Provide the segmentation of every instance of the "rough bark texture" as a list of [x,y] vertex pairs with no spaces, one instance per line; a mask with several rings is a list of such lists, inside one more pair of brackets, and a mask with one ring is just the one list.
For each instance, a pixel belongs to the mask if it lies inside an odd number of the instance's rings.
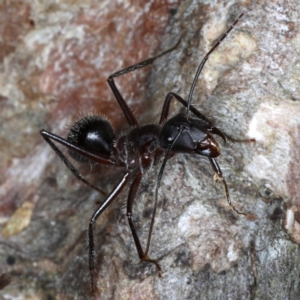
[[[118,133],[130,130],[106,82],[109,74],[171,47],[183,36],[177,49],[155,62],[154,66],[117,79],[118,86],[142,124],[157,123],[165,96],[172,91],[186,98],[199,62],[217,39],[243,10],[246,14],[206,64],[195,90],[193,104],[222,130],[234,138],[256,138],[256,144],[221,143],[222,154],[218,160],[228,184],[232,201],[236,208],[249,214],[248,218],[235,215],[228,207],[221,183],[213,184],[213,173],[207,160],[198,156],[176,156],[167,164],[159,193],[159,204],[149,256],[159,259],[164,277],[158,278],[154,265],[140,263],[125,217],[126,190],[97,222],[97,299],[300,299],[300,253],[300,218],[296,211],[300,204],[300,167],[299,163],[300,111],[300,51],[300,4],[296,1],[151,1],[133,1],[49,1],[45,2],[9,1],[0,4],[1,23],[0,72],[0,127],[0,226],[0,299],[90,299],[86,228],[93,211],[105,199],[74,178],[39,135],[39,129],[44,128],[66,137],[68,127],[82,113],[92,110],[107,115]],[[155,166],[144,178],[135,205],[134,216],[141,239],[145,245],[153,203],[155,180],[160,166]],[[83,167],[78,165],[79,170],[108,193],[120,178],[123,170],[99,166]],[[182,107],[174,102],[172,113],[178,112]]]

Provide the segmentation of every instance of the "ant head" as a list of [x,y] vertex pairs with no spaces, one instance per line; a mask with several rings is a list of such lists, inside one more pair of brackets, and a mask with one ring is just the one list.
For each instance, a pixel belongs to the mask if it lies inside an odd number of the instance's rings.
[[212,128],[202,120],[192,118],[188,119],[186,115],[180,114],[168,120],[162,129],[160,136],[160,144],[162,148],[167,149],[171,148],[171,151],[177,153],[197,154],[209,157],[217,157],[220,153],[220,149],[218,144],[209,132]]
[[[115,135],[113,129],[111,125],[104,117],[97,115],[89,115],[81,118],[73,125],[69,132],[67,139],[69,142],[76,146],[79,146],[90,152],[94,154],[98,154],[110,156],[112,150],[112,144],[115,139]],[[69,149],[69,155],[76,160],[82,162],[90,162],[92,161],[88,158]]]

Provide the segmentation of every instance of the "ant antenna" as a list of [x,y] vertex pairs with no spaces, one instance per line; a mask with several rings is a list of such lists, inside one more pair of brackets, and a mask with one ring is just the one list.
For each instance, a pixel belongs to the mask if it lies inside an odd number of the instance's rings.
[[187,113],[187,118],[189,119],[191,111],[190,110],[192,97],[195,86],[197,81],[204,66],[204,65],[208,59],[210,54],[217,48],[230,32],[239,21],[242,17],[244,14],[244,12],[243,11],[233,23],[230,27],[221,37],[217,42],[205,56],[201,62],[198,68],[191,87],[188,98]]
[[157,179],[155,193],[155,200],[153,212],[151,220],[151,222],[148,235],[147,244],[145,252],[146,256],[147,255],[149,250],[152,233],[153,228],[154,224],[155,216],[157,207],[158,195],[158,189],[159,189],[163,173],[166,163],[169,158],[170,153],[173,147],[183,130],[183,126],[180,126],[179,132],[177,134],[175,138],[169,148],[168,148],[165,156],[160,170]]
[[[225,33],[221,37],[213,47],[209,51],[202,60],[198,68],[191,87],[188,98],[187,105],[187,118],[191,117],[190,116],[191,109],[191,101],[193,93],[196,83],[205,64],[208,59],[210,54],[217,48],[243,16],[245,12],[242,12]],[[155,216],[157,207],[158,195],[158,191],[162,177],[165,166],[168,159],[171,151],[178,138],[183,131],[183,127],[181,126],[178,133],[170,146],[167,151],[165,156],[159,173],[157,179],[155,193],[155,199],[154,208],[152,216],[150,225],[145,253],[147,255],[149,250],[150,244],[154,223]],[[221,179],[224,185],[225,193],[229,203],[232,208],[236,213],[246,215],[241,213],[234,208],[231,203],[227,186],[225,180]]]

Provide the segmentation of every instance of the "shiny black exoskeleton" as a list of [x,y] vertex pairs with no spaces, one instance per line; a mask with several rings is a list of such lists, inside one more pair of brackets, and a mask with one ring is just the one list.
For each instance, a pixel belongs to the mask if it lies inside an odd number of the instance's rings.
[[208,133],[212,131],[212,127],[208,124],[204,122],[200,119],[190,118],[188,119],[184,114],[180,114],[167,121],[162,130],[160,136],[160,146],[166,150],[172,144],[181,128],[183,129],[177,140],[172,147],[172,151],[176,153],[197,154],[204,156],[211,157],[216,157],[220,155],[220,149],[218,144],[210,133]]

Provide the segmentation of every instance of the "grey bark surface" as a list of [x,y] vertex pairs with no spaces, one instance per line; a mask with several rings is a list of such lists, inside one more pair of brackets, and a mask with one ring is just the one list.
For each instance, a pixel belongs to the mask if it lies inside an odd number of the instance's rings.
[[[300,74],[299,70],[300,40],[300,4],[296,1],[233,1],[179,1],[160,37],[161,43],[158,52],[170,48],[182,37],[177,49],[156,61],[144,81],[118,82],[120,89],[127,84],[144,91],[141,107],[135,108],[135,93],[125,89],[125,95],[142,124],[158,122],[164,99],[169,92],[174,92],[186,99],[197,67],[204,55],[241,12],[245,10],[245,15],[207,62],[194,92],[193,104],[219,128],[232,137],[239,139],[256,138],[256,143],[224,143],[219,139],[222,153],[218,160],[228,185],[232,202],[237,209],[246,213],[249,217],[239,216],[229,209],[221,182],[213,183],[213,172],[207,159],[197,156],[178,155],[167,162],[159,192],[158,207],[149,256],[159,260],[164,277],[158,278],[154,265],[140,263],[127,222],[125,211],[128,188],[121,194],[112,206],[97,222],[96,244],[97,266],[97,299],[234,299],[286,299],[295,300],[300,298],[300,249],[297,243],[299,215],[295,214],[295,222],[286,230],[286,210],[299,207],[300,193],[299,137],[300,133]],[[23,299],[90,299],[86,230],[91,215],[104,198],[75,180],[65,167],[38,138],[30,144],[37,152],[41,147],[44,154],[37,157],[34,166],[43,165],[42,158],[47,162],[40,178],[34,178],[38,185],[26,190],[26,199],[33,199],[34,207],[29,226],[19,233],[8,238],[0,236],[0,269],[12,277],[12,283],[0,291],[0,299],[7,299],[6,294]],[[160,163],[144,176],[134,207],[134,218],[142,242],[145,246],[154,200],[155,181],[160,167]],[[94,166],[92,178],[108,193],[121,177],[122,171]],[[12,190],[19,189],[12,177],[10,182],[2,180],[3,201],[12,201]],[[20,95],[7,92],[8,85],[1,85],[1,94],[15,102]],[[65,122],[61,119],[50,117],[55,123],[51,130],[57,133]],[[26,115],[35,124],[31,126],[38,132],[46,118],[35,119]],[[178,103],[173,102],[171,115],[183,109]],[[50,108],[45,101],[44,108],[31,112],[43,115],[44,109]],[[15,257],[15,265],[8,265],[8,257]],[[20,207],[24,199],[18,194],[19,202],[12,207]],[[117,130],[124,132],[129,128],[122,125]],[[116,69],[124,67],[122,60]],[[28,105],[25,98],[23,105]]]

